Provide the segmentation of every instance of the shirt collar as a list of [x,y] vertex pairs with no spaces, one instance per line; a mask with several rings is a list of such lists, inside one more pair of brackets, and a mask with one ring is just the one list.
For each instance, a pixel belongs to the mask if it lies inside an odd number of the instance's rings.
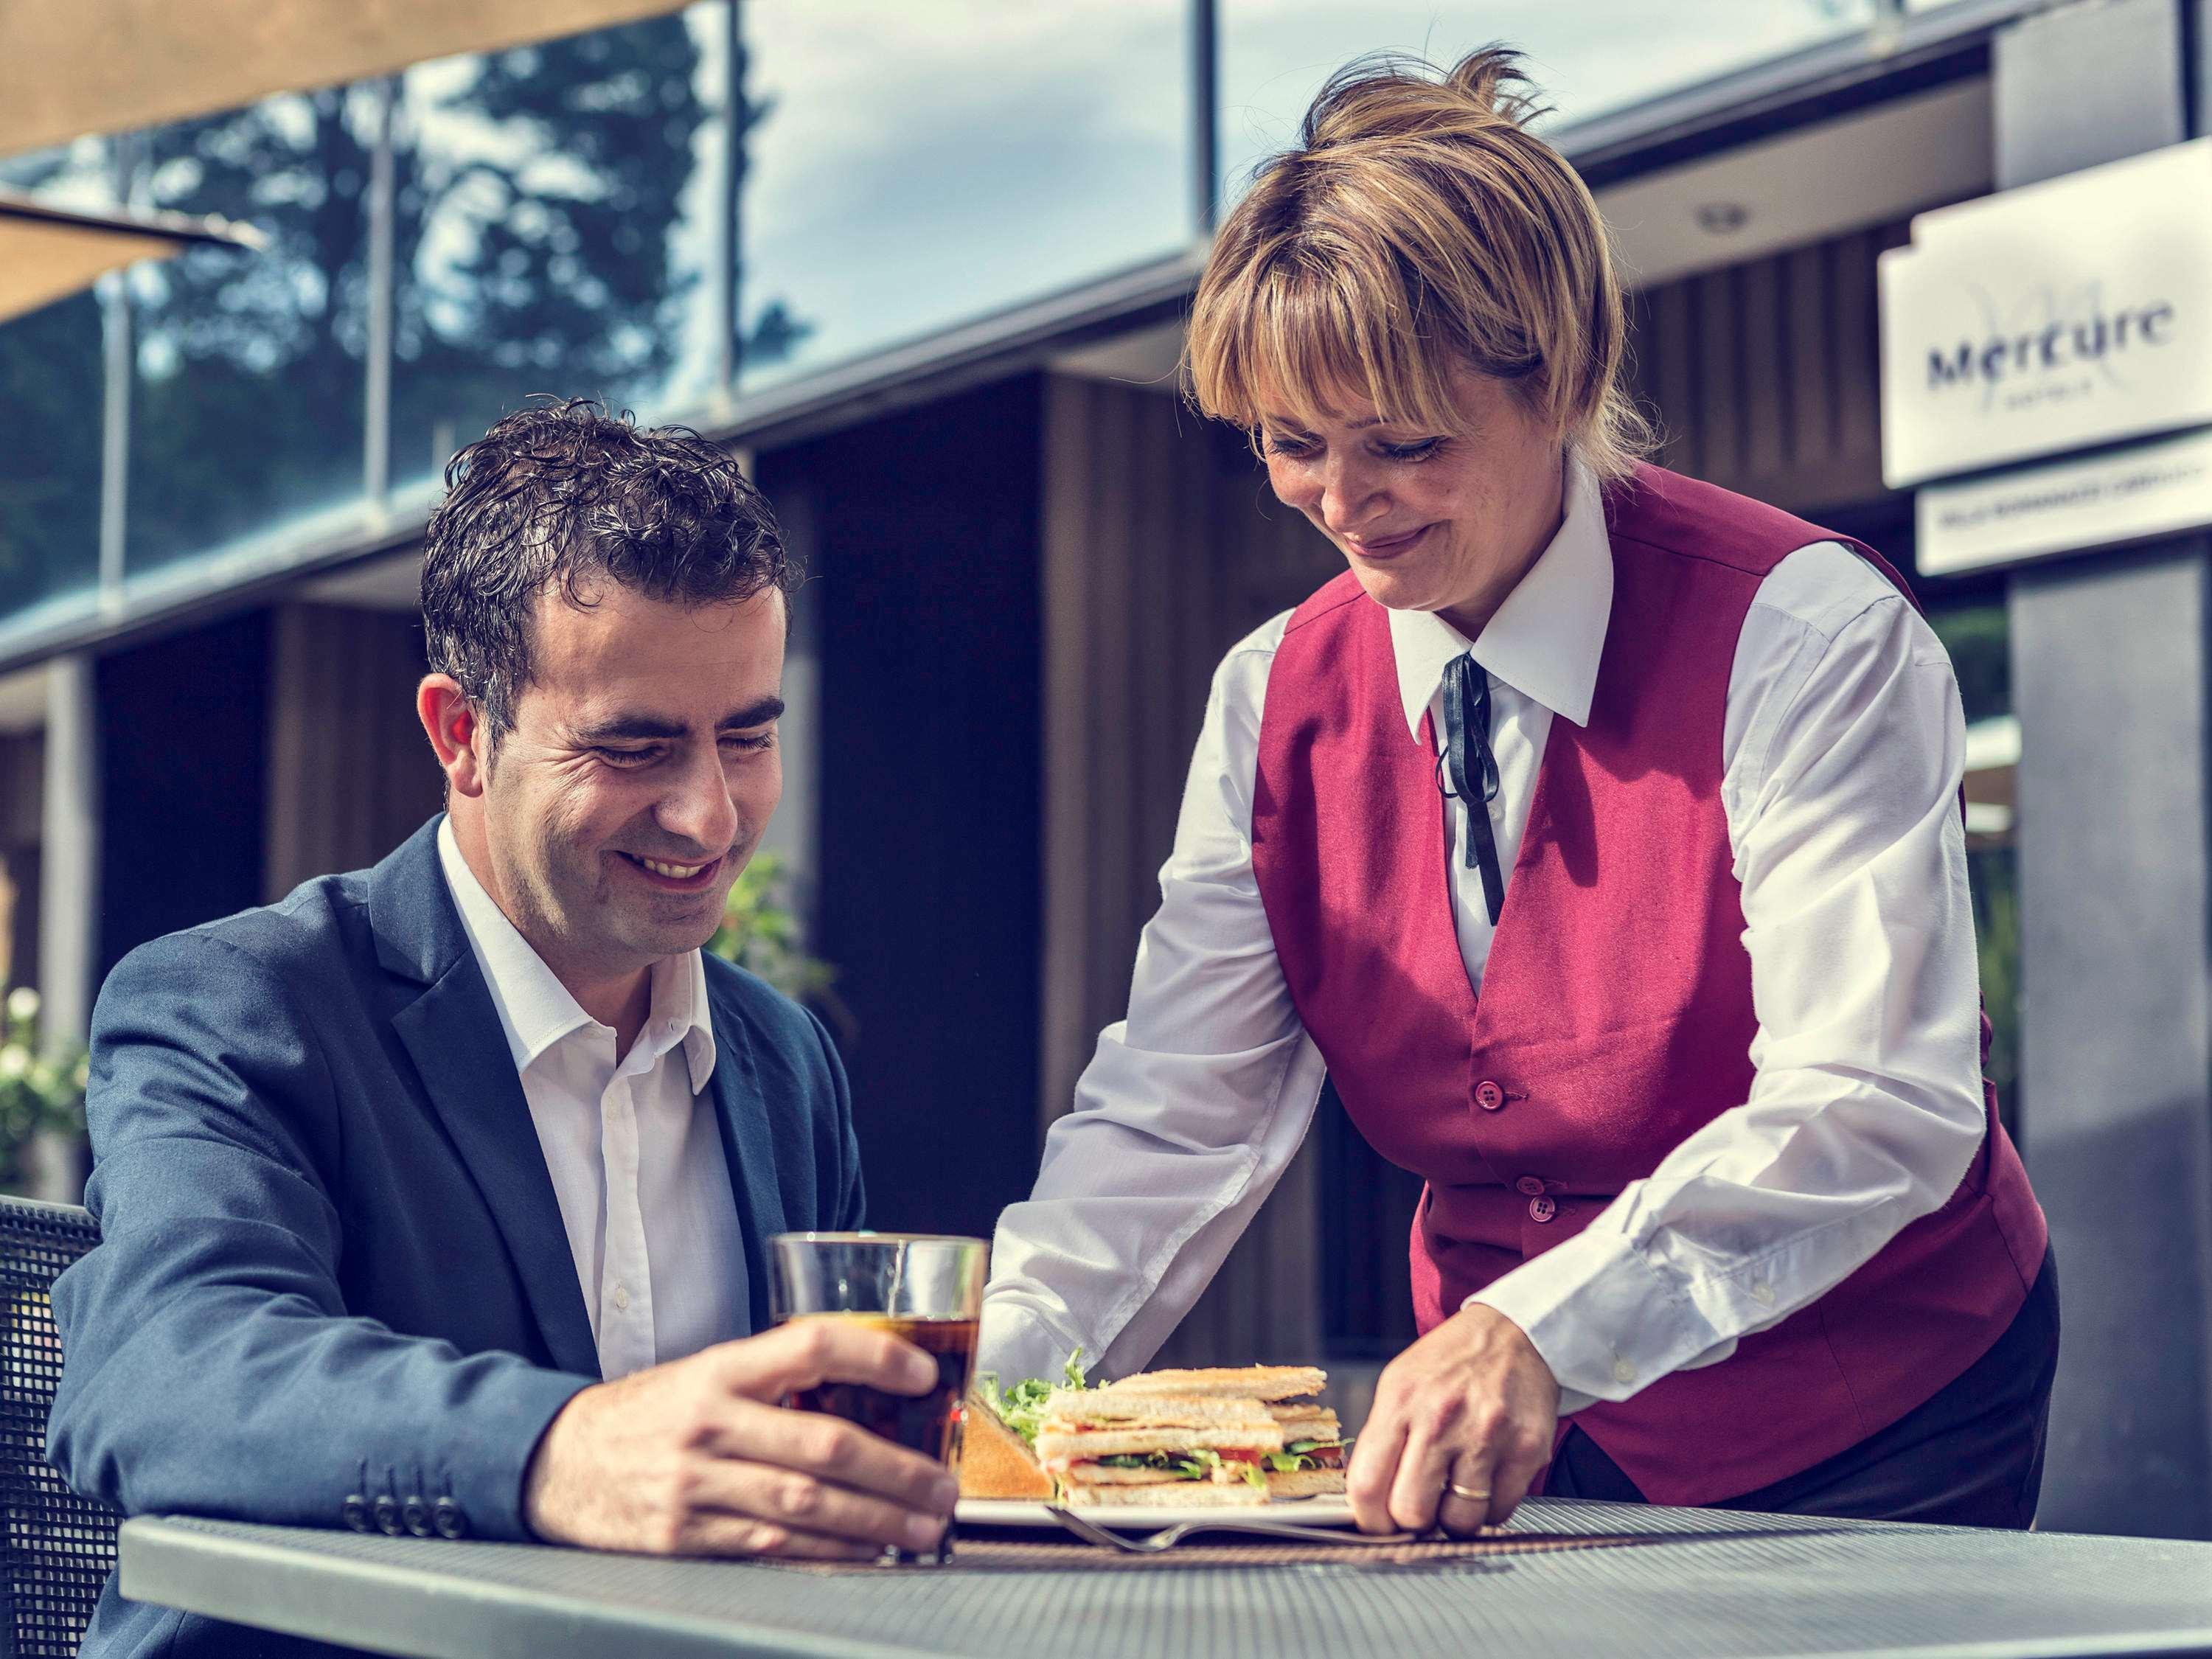
[[[479,965],[483,969],[518,1073],[526,1071],[562,1038],[596,1024],[489,895],[461,854],[449,818],[440,825],[437,840],[441,866]],[[652,968],[649,1021],[637,1040],[655,1060],[681,1037],[694,1094],[704,1091],[714,1069],[716,1054],[702,954],[696,949],[682,956],[659,960]]]
[[1596,478],[1582,459],[1571,454],[1565,464],[1564,520],[1552,541],[1473,642],[1436,613],[1394,610],[1387,612],[1406,719],[1416,738],[1449,661],[1470,648],[1486,672],[1579,726],[1587,724],[1609,618],[1614,577],[1601,491]]

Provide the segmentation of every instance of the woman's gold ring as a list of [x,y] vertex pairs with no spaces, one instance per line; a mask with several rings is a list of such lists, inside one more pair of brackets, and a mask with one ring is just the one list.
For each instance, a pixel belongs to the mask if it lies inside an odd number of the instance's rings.
[[1449,1493],[1468,1502],[1486,1504],[1490,1501],[1492,1494],[1489,1491],[1471,1489],[1454,1483],[1448,1483],[1447,1489]]

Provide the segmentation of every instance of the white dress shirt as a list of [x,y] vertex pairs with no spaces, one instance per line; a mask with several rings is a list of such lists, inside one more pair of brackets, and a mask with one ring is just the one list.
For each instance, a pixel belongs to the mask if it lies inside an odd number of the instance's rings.
[[[1750,1097],[1686,1140],[1577,1234],[1478,1293],[1525,1330],[1563,1386],[1563,1411],[1627,1396],[1671,1371],[1726,1358],[1739,1338],[1808,1305],[1955,1190],[1983,1137],[1978,971],[1957,793],[1963,768],[1963,717],[1949,659],[1923,620],[1881,573],[1837,543],[1795,550],[1761,584],[1739,635],[1726,703],[1722,796],[1741,896],[1757,1022]],[[1127,1019],[1107,1027],[1077,1088],[1075,1110],[1052,1126],[1035,1192],[1000,1218],[979,1363],[1004,1376],[1053,1376],[1075,1346],[1112,1376],[1142,1367],[1189,1309],[1293,1157],[1310,1125],[1326,1068],[1289,997],[1250,865],[1251,809],[1262,708],[1285,612],[1233,647],[1216,673],[1155,915],[1139,945]],[[1613,575],[1599,492],[1587,470],[1571,463],[1563,523],[1553,543],[1472,644],[1436,615],[1392,611],[1389,620],[1410,740],[1440,698],[1445,665],[1468,648],[1491,676],[1499,790],[1491,809],[1500,866],[1510,878],[1551,722],[1587,722],[1610,614]],[[1465,969],[1479,991],[1492,934],[1478,872],[1465,863],[1466,804],[1451,802],[1448,877]]]
[[653,964],[649,1018],[628,1053],[617,1060],[615,1031],[586,1013],[484,890],[460,854],[449,820],[437,836],[443,869],[501,1021],[545,1159],[591,1322],[604,1379],[611,1380],[750,1332],[744,1249],[715,1106],[708,1086],[717,1060],[703,966],[697,951]]

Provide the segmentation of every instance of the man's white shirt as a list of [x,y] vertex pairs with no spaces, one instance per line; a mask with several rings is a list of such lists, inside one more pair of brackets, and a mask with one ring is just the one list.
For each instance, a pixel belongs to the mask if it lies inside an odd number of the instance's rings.
[[744,1247],[710,1082],[717,1059],[703,965],[697,950],[653,964],[649,1018],[628,1054],[617,1061],[615,1031],[586,1013],[484,890],[461,855],[448,820],[437,838],[443,870],[499,1017],[550,1172],[605,1378],[609,1381],[750,1331]]
[[[1983,1137],[1976,955],[1957,793],[1964,764],[1964,721],[1948,656],[1911,604],[1877,570],[1838,543],[1796,550],[1762,582],[1740,634],[1726,702],[1722,797],[1744,910],[1758,1024],[1750,1097],[1685,1141],[1576,1237],[1507,1274],[1477,1297],[1523,1328],[1563,1384],[1562,1410],[1627,1397],[1668,1372],[1726,1358],[1739,1339],[1812,1303],[1955,1190]],[[1291,1161],[1309,1128],[1326,1067],[1291,1005],[1251,870],[1251,805],[1267,680],[1288,611],[1235,646],[1216,673],[1155,915],[1139,945],[1127,1018],[1103,1030],[1069,1115],[1054,1124],[1034,1194],[1000,1218],[979,1363],[1006,1377],[1054,1376],[1074,1346],[1114,1376],[1141,1366],[1175,1328]],[[1410,742],[1438,701],[1448,662],[1469,648],[1491,677],[1499,791],[1491,809],[1500,865],[1510,876],[1553,720],[1588,721],[1612,605],[1613,571],[1596,481],[1571,462],[1563,525],[1546,551],[1472,644],[1437,616],[1392,611],[1389,621]],[[1478,991],[1492,935],[1478,872],[1466,866],[1466,804],[1449,802],[1449,878],[1461,955]]]

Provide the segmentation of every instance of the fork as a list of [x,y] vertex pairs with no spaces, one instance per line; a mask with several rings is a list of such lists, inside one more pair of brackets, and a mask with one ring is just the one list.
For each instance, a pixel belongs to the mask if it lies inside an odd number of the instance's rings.
[[1410,1532],[1376,1535],[1288,1521],[1227,1517],[1182,1522],[1140,1537],[1127,1537],[1091,1522],[1059,1505],[1047,1505],[1047,1512],[1064,1528],[1091,1544],[1133,1554],[1153,1555],[1170,1548],[1187,1537],[1200,1532],[1229,1533],[1291,1540],[1356,1546],[1398,1545],[1416,1541],[1423,1535]]

